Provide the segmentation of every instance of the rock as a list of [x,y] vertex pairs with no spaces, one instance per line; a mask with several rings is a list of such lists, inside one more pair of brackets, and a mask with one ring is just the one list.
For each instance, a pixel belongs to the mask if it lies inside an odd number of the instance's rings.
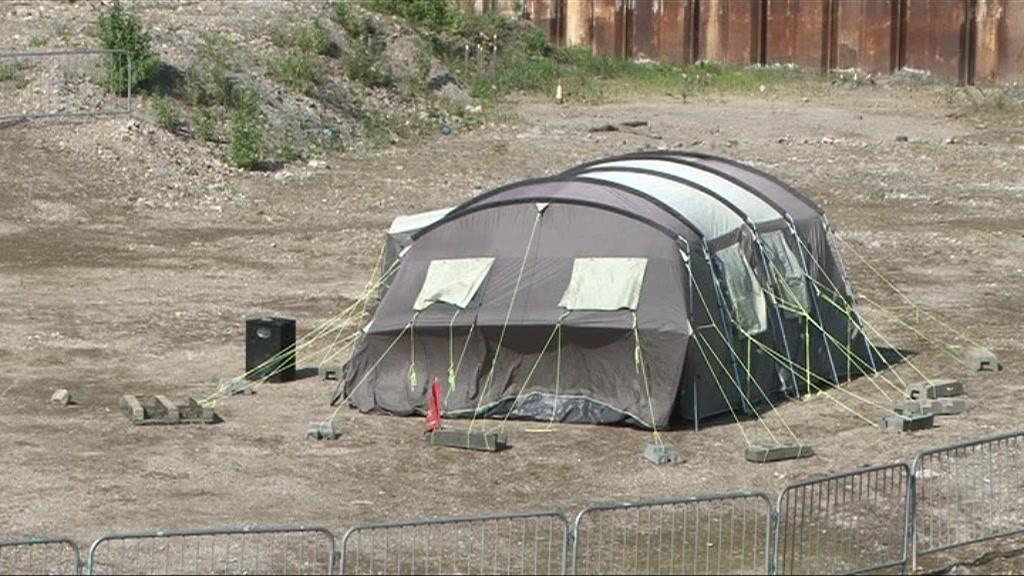
[[58,404],[62,406],[66,406],[71,404],[72,402],[71,396],[68,390],[64,389],[56,389],[50,399],[50,402]]
[[308,168],[320,169],[328,167],[326,161],[318,159],[311,159],[307,164]]
[[898,142],[908,142],[909,140],[908,136],[904,135],[897,135],[894,139]]

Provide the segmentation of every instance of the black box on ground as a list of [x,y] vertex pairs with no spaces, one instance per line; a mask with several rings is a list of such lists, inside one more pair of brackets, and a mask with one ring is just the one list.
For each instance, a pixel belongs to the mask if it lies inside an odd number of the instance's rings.
[[265,316],[249,317],[246,321],[246,378],[251,381],[266,379],[271,382],[286,382],[294,380],[296,375],[295,364],[296,360],[295,349],[296,323],[294,319]]

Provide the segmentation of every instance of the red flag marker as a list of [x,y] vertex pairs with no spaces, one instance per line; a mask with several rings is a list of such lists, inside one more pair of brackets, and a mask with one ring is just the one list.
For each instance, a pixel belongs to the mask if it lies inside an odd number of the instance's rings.
[[428,409],[426,417],[426,432],[428,433],[441,428],[442,420],[440,402],[440,381],[435,377],[432,383],[430,395],[428,402]]

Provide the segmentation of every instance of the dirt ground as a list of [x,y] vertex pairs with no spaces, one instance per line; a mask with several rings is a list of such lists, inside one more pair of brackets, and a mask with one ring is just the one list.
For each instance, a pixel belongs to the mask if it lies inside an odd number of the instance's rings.
[[[276,173],[231,173],[209,188],[181,189],[174,170],[151,165],[134,149],[174,138],[124,119],[66,123],[27,123],[0,129],[0,447],[0,535],[66,534],[84,544],[111,531],[255,524],[320,524],[340,533],[358,522],[439,515],[556,508],[572,515],[588,502],[748,490],[776,493],[788,482],[868,464],[910,460],[917,450],[1021,428],[1018,368],[1024,361],[1024,151],[1024,118],[958,117],[935,91],[881,88],[829,95],[669,99],[587,107],[521,100],[508,121],[406,147],[326,157],[326,165],[295,166]],[[969,389],[969,414],[939,419],[937,427],[910,435],[887,435],[823,397],[783,405],[778,412],[818,454],[811,459],[759,465],[743,461],[744,437],[728,418],[700,430],[680,429],[663,434],[685,456],[686,464],[656,468],[640,458],[651,433],[627,428],[565,425],[545,434],[529,433],[522,422],[510,425],[511,450],[496,455],[424,446],[421,419],[365,415],[343,408],[335,421],[344,436],[333,443],[304,440],[306,424],[329,415],[329,386],[315,378],[266,386],[255,396],[234,397],[216,405],[225,422],[209,427],[135,427],[117,409],[122,393],[206,396],[220,379],[243,371],[243,317],[264,311],[295,316],[303,333],[350,302],[368,279],[387,225],[395,215],[450,205],[501,183],[547,174],[596,157],[656,147],[711,151],[752,163],[788,181],[822,205],[846,246],[845,256],[859,293],[915,323],[915,313],[855,256],[860,253],[914,301],[1000,356],[1003,372],[970,374],[941,349],[905,329],[874,305],[863,311],[894,343],[917,351],[912,364],[931,377],[963,378]],[[960,351],[965,340],[923,319],[914,327]],[[632,120],[650,122],[634,132],[590,133],[589,127]],[[847,388],[878,403],[885,400],[864,377]],[[46,401],[55,388],[69,388],[76,404],[61,408]],[[872,421],[882,416],[875,407],[838,396]],[[929,560],[937,566],[974,558],[955,554]],[[1024,568],[1020,558],[975,570]],[[743,421],[744,430],[758,438],[758,422]],[[919,379],[909,365],[899,367],[904,378]],[[300,366],[319,359],[299,356]]]

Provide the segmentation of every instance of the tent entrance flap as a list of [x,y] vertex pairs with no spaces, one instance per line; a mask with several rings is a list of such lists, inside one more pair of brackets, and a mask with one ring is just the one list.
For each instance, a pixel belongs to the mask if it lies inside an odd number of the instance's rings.
[[438,259],[430,262],[424,282],[413,306],[414,310],[421,311],[437,302],[444,302],[464,310],[476,294],[493,265],[494,258],[463,258],[461,259]]
[[740,328],[750,334],[758,334],[767,329],[767,311],[765,297],[760,283],[754,273],[739,244],[734,244],[718,251],[716,255],[723,268],[725,283],[731,302],[736,321]]
[[573,263],[572,275],[568,286],[560,301],[559,305],[567,310],[592,310],[611,311],[624,309],[636,310],[647,264],[647,258],[576,258]]

